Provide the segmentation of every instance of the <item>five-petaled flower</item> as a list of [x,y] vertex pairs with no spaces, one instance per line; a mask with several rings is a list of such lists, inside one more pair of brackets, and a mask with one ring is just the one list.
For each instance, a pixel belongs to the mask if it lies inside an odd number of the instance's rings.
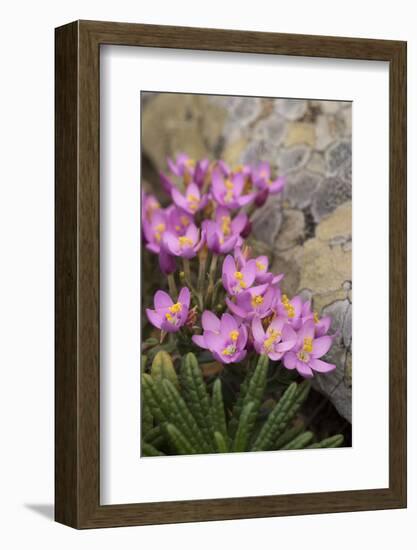
[[246,355],[247,330],[245,326],[239,323],[233,316],[228,313],[224,313],[219,321],[215,315],[207,311],[203,313],[203,335],[196,335],[192,338],[195,344],[205,349],[210,350],[214,358],[223,363],[234,363],[242,361]]
[[179,292],[178,301],[174,303],[171,297],[165,292],[159,289],[154,296],[154,310],[146,309],[146,313],[149,321],[153,326],[166,332],[177,332],[185,323],[187,319],[190,303],[190,292],[187,287],[183,287]]
[[288,369],[295,369],[304,377],[309,378],[313,377],[314,372],[325,373],[329,372],[335,369],[336,365],[328,363],[320,359],[324,355],[328,352],[332,344],[332,336],[327,336],[315,337],[315,325],[314,320],[309,320],[304,323],[297,334],[297,341],[293,349],[285,353],[283,360],[284,366]]
[[284,353],[292,349],[297,341],[297,334],[290,325],[286,323],[284,319],[277,317],[272,320],[264,330],[262,322],[257,316],[252,322],[252,332],[254,340],[254,347],[259,354],[266,354],[271,359],[275,361],[281,359]]
[[201,195],[199,187],[194,183],[190,183],[187,187],[184,196],[175,186],[171,190],[171,195],[172,199],[177,206],[189,214],[193,215],[205,207],[208,201],[207,194]]

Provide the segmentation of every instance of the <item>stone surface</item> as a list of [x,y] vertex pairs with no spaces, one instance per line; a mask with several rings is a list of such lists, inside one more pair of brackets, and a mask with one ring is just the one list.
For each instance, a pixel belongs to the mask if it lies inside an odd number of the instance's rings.
[[272,247],[278,235],[282,221],[282,202],[279,195],[271,196],[264,206],[256,210],[252,218],[252,234],[255,239]]
[[278,160],[278,164],[280,173],[285,175],[294,172],[303,168],[308,161],[310,157],[311,153],[311,149],[304,145],[300,145],[287,148],[282,148],[279,153]]
[[293,99],[280,99],[276,101],[275,106],[275,110],[281,115],[288,120],[294,121],[303,117],[307,110],[307,101],[303,100]]
[[328,175],[335,175],[342,166],[342,165],[351,160],[352,152],[351,140],[344,140],[336,142],[329,146],[325,152],[326,167]]
[[285,139],[284,144],[286,147],[290,147],[294,145],[304,144],[314,148],[315,142],[315,129],[313,123],[299,122],[292,122],[287,124],[287,130]]
[[305,230],[305,219],[303,213],[298,210],[292,209],[284,209],[282,212],[282,222],[277,236],[274,242],[274,251],[278,253],[290,249],[299,244],[304,240]]
[[223,131],[227,115],[226,111],[212,103],[204,96],[183,94],[175,96],[175,110],[173,106],[171,94],[159,94],[148,103],[142,113],[142,141],[144,151],[157,170],[166,169],[166,156],[175,156],[178,152],[186,151],[192,158],[201,158],[208,155],[213,156]]
[[314,197],[316,190],[323,178],[318,174],[306,171],[301,171],[294,174],[290,174],[287,178],[286,186],[285,186],[283,194],[284,199],[290,206],[302,210],[310,205]]
[[311,211],[314,219],[317,223],[322,219],[330,214],[341,204],[351,199],[351,184],[337,177],[328,177],[321,181],[317,188],[312,201],[312,206]]

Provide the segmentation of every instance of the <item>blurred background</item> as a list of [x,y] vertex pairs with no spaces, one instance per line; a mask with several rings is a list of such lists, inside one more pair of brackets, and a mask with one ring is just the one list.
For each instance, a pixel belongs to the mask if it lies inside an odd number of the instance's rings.
[[[273,175],[286,175],[287,183],[283,193],[272,197],[255,213],[251,242],[257,253],[269,254],[272,271],[286,273],[281,286],[290,296],[299,293],[306,299],[312,299],[315,310],[322,315],[329,314],[333,318],[331,332],[337,332],[334,346],[325,358],[337,365],[337,369],[328,375],[315,378],[314,385],[330,402],[342,419],[351,425],[352,377],[351,349],[352,343],[352,292],[351,257],[352,235],[351,223],[352,133],[352,102],[201,95],[141,92],[141,143],[142,149],[141,177],[144,190],[152,192],[165,202],[158,175],[160,170],[167,171],[166,159],[184,151],[193,158],[223,159],[232,166],[242,163],[270,162]],[[144,270],[149,269],[149,278],[144,274],[144,281],[155,279],[155,265],[143,265]]]

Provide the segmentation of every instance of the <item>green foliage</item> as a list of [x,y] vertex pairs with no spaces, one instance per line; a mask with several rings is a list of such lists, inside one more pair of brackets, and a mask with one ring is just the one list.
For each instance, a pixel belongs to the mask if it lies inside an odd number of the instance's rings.
[[265,355],[260,357],[255,368],[250,368],[240,387],[240,392],[230,411],[225,409],[222,383],[219,376],[214,382],[210,393],[195,356],[190,352],[183,358],[178,377],[171,358],[166,351],[159,351],[153,359],[150,374],[142,373],[142,456],[159,456],[163,454],[189,454],[216,453],[333,447],[343,444],[343,436],[337,435],[314,443],[314,434],[306,429],[298,419],[293,422],[309,391],[310,385],[307,380],[299,384],[293,382],[287,387],[266,418],[264,404],[269,361]]

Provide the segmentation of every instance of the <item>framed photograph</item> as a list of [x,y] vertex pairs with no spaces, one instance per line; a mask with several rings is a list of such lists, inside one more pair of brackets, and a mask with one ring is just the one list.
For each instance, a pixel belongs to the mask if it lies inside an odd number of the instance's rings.
[[80,21],[56,29],[56,520],[76,529],[399,508],[406,507],[406,42],[394,41]]

